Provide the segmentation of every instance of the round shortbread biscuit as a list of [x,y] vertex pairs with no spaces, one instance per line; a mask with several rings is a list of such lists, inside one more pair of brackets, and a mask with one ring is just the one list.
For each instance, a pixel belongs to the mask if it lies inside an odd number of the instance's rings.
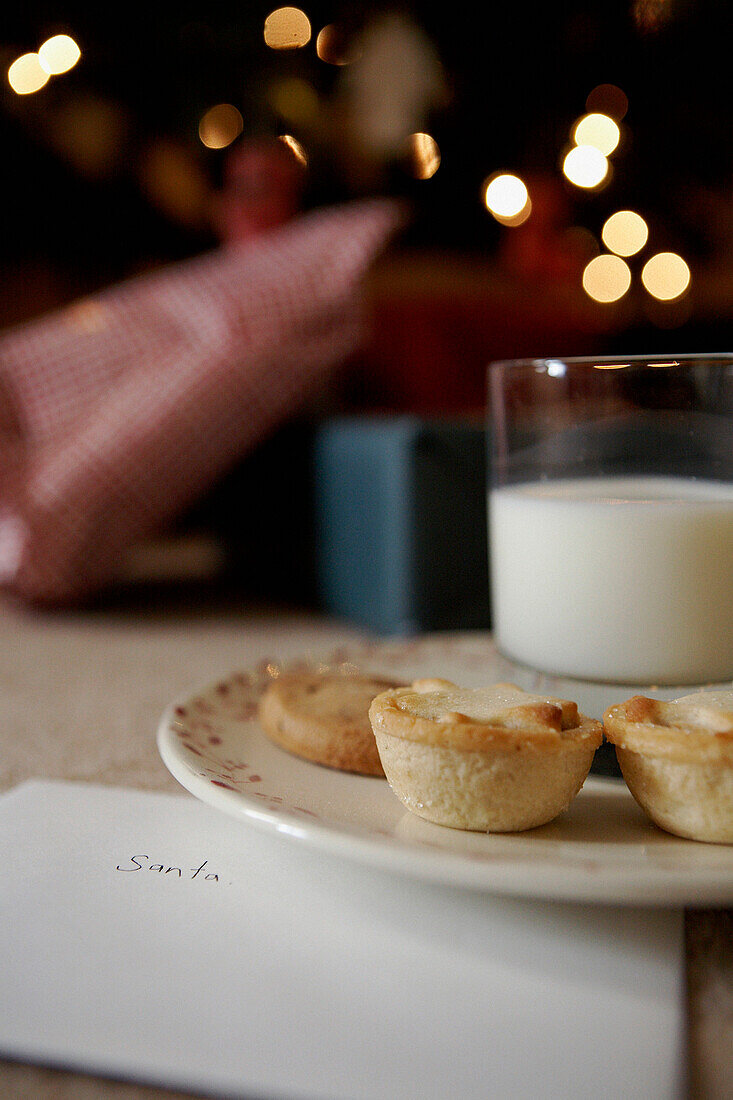
[[363,674],[349,674],[336,671],[320,672],[284,672],[270,683],[261,698],[259,706],[259,720],[269,738],[287,751],[313,762],[337,769],[366,775],[384,776],[383,770],[368,716],[369,706],[375,696],[396,685],[395,681]]
[[602,723],[581,715],[573,702],[525,693],[513,685],[503,684],[483,689],[463,689],[443,680],[416,681],[411,688],[387,691],[376,697],[370,708],[370,717],[384,770],[393,791],[410,811],[434,823],[460,829],[491,832],[523,831],[546,823],[565,810],[585,782],[596,749],[602,741]]

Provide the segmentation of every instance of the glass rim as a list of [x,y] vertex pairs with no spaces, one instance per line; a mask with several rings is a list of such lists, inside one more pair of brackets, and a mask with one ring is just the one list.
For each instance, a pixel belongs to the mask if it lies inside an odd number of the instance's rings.
[[488,373],[498,373],[509,368],[516,372],[553,373],[552,368],[565,367],[596,370],[649,369],[659,370],[686,367],[693,365],[722,367],[733,365],[733,353],[685,353],[673,355],[658,354],[575,356],[552,356],[532,358],[503,359],[490,362],[487,369]]

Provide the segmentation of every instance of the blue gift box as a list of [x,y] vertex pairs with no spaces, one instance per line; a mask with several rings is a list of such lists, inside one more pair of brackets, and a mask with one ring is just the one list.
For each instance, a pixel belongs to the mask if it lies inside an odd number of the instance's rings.
[[386,634],[408,634],[430,630],[486,628],[490,625],[486,501],[486,434],[483,424],[467,419],[427,419],[410,415],[344,417],[328,420],[316,428],[313,447],[316,577],[319,599],[325,610]]

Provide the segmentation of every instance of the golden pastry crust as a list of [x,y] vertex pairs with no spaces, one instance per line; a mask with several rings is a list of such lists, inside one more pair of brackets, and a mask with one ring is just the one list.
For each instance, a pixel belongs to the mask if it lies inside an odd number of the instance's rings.
[[602,739],[602,723],[579,714],[575,702],[525,693],[512,684],[500,683],[489,689],[462,689],[446,680],[415,680],[411,687],[388,691],[374,699],[370,708],[370,718],[373,728],[385,729],[393,736],[420,743],[466,751],[500,748],[518,751],[561,752],[576,744],[579,748],[598,747]]
[[652,821],[664,830],[689,839],[714,843],[733,843],[733,692],[696,693],[672,702],[664,702],[638,696],[611,707],[603,714],[606,738],[615,744],[617,757],[626,783],[635,799]]
[[462,689],[445,680],[421,680],[406,688],[388,691],[374,698],[369,712],[385,774],[394,792],[409,810],[435,823],[461,829],[495,832],[521,831],[546,823],[564,810],[583,785],[602,735],[601,723],[582,716],[571,701],[532,695],[508,683],[488,689]]
[[395,681],[373,676],[326,671],[321,673],[300,672],[282,673],[268,685],[260,701],[258,717],[265,732],[269,738],[286,750],[307,760],[340,770],[375,776],[384,775],[368,715],[369,705],[374,696],[395,685]]
[[619,748],[679,763],[733,763],[733,710],[711,705],[708,701],[710,693],[699,693],[699,697],[692,695],[674,702],[663,702],[643,696],[635,696],[625,702],[608,708],[603,717],[605,737]]

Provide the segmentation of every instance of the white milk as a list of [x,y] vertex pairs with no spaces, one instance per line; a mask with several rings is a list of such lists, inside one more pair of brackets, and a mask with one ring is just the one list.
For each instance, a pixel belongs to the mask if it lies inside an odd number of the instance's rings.
[[512,659],[552,674],[627,683],[692,684],[723,681],[733,677],[733,485],[679,478],[628,477],[561,480],[493,490],[489,495],[491,568],[494,630],[501,650]]

